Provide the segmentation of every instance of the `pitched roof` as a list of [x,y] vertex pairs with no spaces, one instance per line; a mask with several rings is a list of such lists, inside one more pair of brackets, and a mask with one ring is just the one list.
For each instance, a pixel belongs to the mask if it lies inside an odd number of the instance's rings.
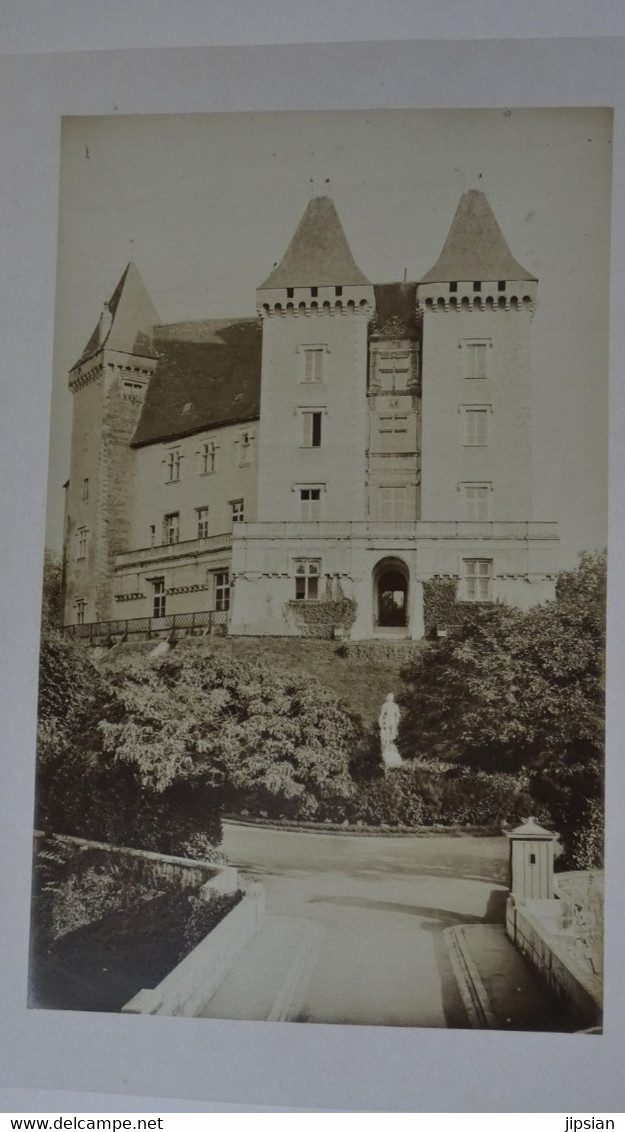
[[172,337],[176,327],[156,328],[155,344],[159,357],[155,373],[150,380],[146,397],[132,443],[136,446],[179,438],[208,428],[256,419],[260,411],[260,385],[262,330],[257,320],[238,321],[225,325],[222,319],[215,323],[206,321],[195,324],[195,334],[191,323],[182,324],[180,337]]
[[437,262],[419,282],[423,283],[480,280],[529,280],[536,281],[536,277],[531,274],[514,259],[485,194],[479,190],[472,189],[462,194],[449,233]]
[[368,285],[369,281],[356,265],[333,201],[328,197],[322,196],[311,199],[288,247],[281,261],[264,282],[259,289],[280,288],[288,286],[360,285]]
[[536,839],[543,840],[559,838],[559,834],[550,831],[539,825],[533,817],[527,817],[520,825],[513,829],[505,832],[508,837],[524,839]]
[[96,326],[73,369],[87,360],[105,346],[109,349],[141,356],[153,356],[152,341],[152,328],[159,320],[159,316],[146,289],[140,274],[133,263],[129,263],[105,306]]

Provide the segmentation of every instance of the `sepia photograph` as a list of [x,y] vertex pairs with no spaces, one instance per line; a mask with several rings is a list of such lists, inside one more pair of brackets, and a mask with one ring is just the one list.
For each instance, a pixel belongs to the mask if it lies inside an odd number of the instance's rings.
[[603,1013],[605,616],[608,506],[607,414],[612,112],[604,108],[392,110],[65,117],[61,132],[56,311],[40,661],[28,1007],[45,1010],[364,1026],[601,1034]]

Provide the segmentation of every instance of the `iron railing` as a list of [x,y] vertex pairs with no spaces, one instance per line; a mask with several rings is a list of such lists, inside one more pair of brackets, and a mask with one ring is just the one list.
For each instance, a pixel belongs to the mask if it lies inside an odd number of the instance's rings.
[[62,627],[63,634],[74,639],[92,640],[94,638],[103,638],[108,639],[142,633],[148,636],[181,630],[190,631],[197,629],[209,630],[215,627],[222,627],[226,629],[228,622],[228,612],[224,610],[203,611],[171,614],[160,617],[146,617],[123,619],[68,625]]
[[147,563],[179,557],[188,556],[196,557],[202,554],[222,550],[230,550],[232,542],[232,533],[228,532],[189,540],[167,543],[159,545],[128,550],[115,555],[115,569],[134,564]]

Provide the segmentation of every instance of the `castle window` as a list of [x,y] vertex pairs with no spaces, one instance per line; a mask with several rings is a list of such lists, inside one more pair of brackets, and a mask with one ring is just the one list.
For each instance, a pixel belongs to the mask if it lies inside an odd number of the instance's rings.
[[215,472],[217,459],[217,446],[215,442],[211,440],[203,443],[200,452],[200,474],[210,474]]
[[462,344],[464,346],[466,359],[465,366],[465,375],[467,379],[473,380],[485,379],[487,376],[487,350],[490,343],[486,340],[481,341],[475,340],[473,341],[467,341]]
[[498,291],[505,291],[506,287],[506,281],[504,280],[499,280],[497,285],[498,287]]
[[152,614],[153,618],[163,618],[166,614],[166,606],[165,583],[164,578],[156,578],[152,580]]
[[150,546],[153,547],[156,541],[156,525],[150,525]]
[[458,288],[458,284],[457,281],[453,281],[449,283],[449,292],[452,293],[456,293]]
[[304,381],[308,383],[317,383],[323,381],[324,376],[323,371],[323,358],[325,350],[323,346],[312,346],[304,348]]
[[474,281],[473,284],[473,291],[476,292],[480,292],[481,290],[481,281]]
[[164,515],[163,526],[163,543],[171,545],[179,542],[180,534],[180,514],[177,512]]
[[294,288],[292,287],[287,287],[287,298],[293,298],[294,296]]
[[465,512],[467,520],[477,522],[487,521],[489,517],[489,492],[492,485],[485,483],[464,483],[463,488],[465,503]]
[[402,486],[382,486],[378,488],[379,512],[379,519],[382,521],[392,522],[403,521],[406,517],[406,488]]
[[322,423],[323,412],[318,410],[310,411],[307,410],[302,412],[302,422],[303,426],[302,447],[321,447]]
[[228,571],[219,571],[214,574],[214,603],[216,611],[228,611],[230,603],[230,579]]
[[76,623],[77,625],[81,625],[85,623],[86,599],[80,598],[75,600],[74,604]]
[[407,389],[410,372],[410,361],[408,352],[380,354],[377,368],[377,379],[382,391],[387,392],[403,391]]
[[309,487],[299,489],[300,498],[301,518],[304,521],[314,521],[320,518],[321,487]]
[[208,537],[209,531],[209,508],[205,506],[197,509],[197,518],[198,522],[197,537],[200,539]]
[[175,449],[168,452],[166,459],[167,477],[167,482],[177,482],[180,478],[180,469],[181,455],[179,449]]
[[240,499],[231,502],[232,523],[235,524],[244,522],[244,499]]
[[488,443],[488,420],[489,408],[485,406],[483,407],[472,407],[464,407],[464,442],[465,446],[486,446]]
[[492,600],[492,570],[493,564],[491,559],[467,559],[463,561],[464,575],[464,601],[483,602]]
[[87,539],[88,531],[86,527],[81,527],[76,532],[76,556],[78,560],[86,557],[87,547]]
[[335,286],[335,296],[337,297],[341,297],[343,293],[343,287],[339,285],[340,286]]
[[379,424],[379,432],[382,434],[386,433],[395,435],[400,434],[406,434],[408,431],[408,416],[405,414],[401,415],[393,414],[388,415],[380,415]]
[[307,601],[316,601],[319,597],[319,581],[321,564],[319,559],[301,559],[296,561],[295,568],[295,596],[296,600]]
[[83,481],[83,489],[82,496],[83,502],[87,502],[89,498],[89,478],[85,477]]
[[240,434],[238,442],[239,447],[238,452],[238,460],[239,466],[243,466],[247,465],[251,462],[253,449],[253,435],[251,431],[246,431]]
[[318,287],[314,286],[312,286],[310,290],[311,290],[311,297],[315,298],[318,297]]
[[135,382],[128,380],[124,380],[122,383],[122,399],[126,401],[141,401],[144,388],[143,382]]

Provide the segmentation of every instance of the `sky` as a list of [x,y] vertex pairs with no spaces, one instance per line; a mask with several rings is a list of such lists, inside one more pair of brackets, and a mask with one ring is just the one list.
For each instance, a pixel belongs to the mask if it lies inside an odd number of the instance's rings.
[[255,290],[283,254],[311,195],[329,193],[334,199],[357,264],[373,283],[419,278],[436,262],[463,190],[483,188],[516,259],[539,279],[537,311],[533,323],[533,404],[534,518],[559,521],[564,565],[573,565],[579,552],[607,544],[607,417],[611,146],[611,113],[603,109],[502,110],[423,110],[147,116],[65,118],[62,133],[57,285],[47,545],[59,549],[62,536],[62,484],[68,477],[71,419],[67,372],[78,357],[129,259],[135,261],[163,321],[255,315]]

